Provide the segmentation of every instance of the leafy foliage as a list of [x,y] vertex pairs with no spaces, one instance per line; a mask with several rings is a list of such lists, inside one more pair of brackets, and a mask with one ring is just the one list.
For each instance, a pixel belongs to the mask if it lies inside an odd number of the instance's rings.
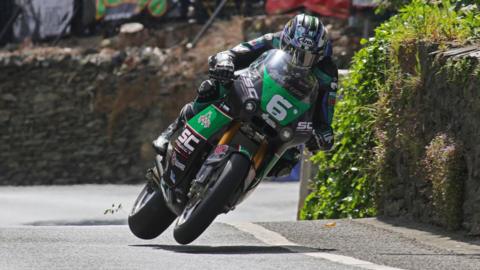
[[[363,42],[364,48],[357,52],[353,59],[349,75],[342,84],[339,94],[344,97],[336,106],[336,113],[333,125],[337,138],[333,151],[326,153],[319,153],[312,158],[319,166],[319,171],[312,194],[308,196],[301,214],[302,219],[357,217],[374,216],[377,211],[377,198],[383,184],[380,180],[375,164],[381,150],[377,147],[382,134],[374,131],[379,121],[394,121],[387,105],[390,97],[388,93],[402,85],[416,83],[415,79],[402,74],[398,58],[409,57],[418,63],[418,57],[415,51],[401,50],[402,45],[423,41],[433,42],[446,46],[449,42],[464,43],[479,39],[480,16],[476,5],[458,7],[455,3],[446,0],[435,4],[420,0],[413,0],[411,3],[400,9],[399,14],[393,17],[375,30],[375,37]],[[420,74],[419,66],[414,64],[413,70]],[[408,95],[408,91],[403,91],[401,95]]]
[[[389,10],[396,11],[409,4],[413,1],[411,0],[378,0],[379,5],[378,12],[383,12],[387,10]],[[477,0],[459,0],[454,2],[457,6],[478,4],[480,2]],[[427,3],[431,2],[432,3],[438,2],[436,1],[430,0],[432,1],[424,1]]]
[[464,175],[465,169],[464,167],[465,163],[462,159],[462,150],[460,146],[445,134],[440,134],[434,138],[426,148],[426,157],[422,164],[427,172],[427,178],[432,184],[433,190],[432,199],[432,203],[435,210],[434,214],[436,222],[450,229],[459,229],[462,219],[462,210],[463,181],[466,176]]

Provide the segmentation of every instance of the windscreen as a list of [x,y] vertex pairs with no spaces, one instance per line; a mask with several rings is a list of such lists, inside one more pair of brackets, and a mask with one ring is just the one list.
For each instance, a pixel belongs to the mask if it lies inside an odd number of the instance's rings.
[[286,89],[294,96],[298,99],[303,100],[309,98],[316,88],[318,84],[316,79],[313,75],[310,68],[305,68],[293,65],[291,61],[292,57],[287,53],[281,50],[270,50],[257,59],[250,67],[252,69],[256,69],[258,74],[262,74],[266,71],[273,80]]

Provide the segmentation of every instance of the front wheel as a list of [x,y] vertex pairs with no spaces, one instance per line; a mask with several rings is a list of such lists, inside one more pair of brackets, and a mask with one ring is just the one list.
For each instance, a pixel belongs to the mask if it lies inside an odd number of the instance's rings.
[[202,195],[191,199],[191,200],[184,209],[182,213],[178,218],[174,230],[174,237],[177,242],[181,244],[187,244],[193,241],[204,232],[205,229],[211,224],[218,214],[222,213],[229,200],[241,183],[247,176],[250,166],[250,161],[243,154],[237,153],[233,153],[220,174],[217,179],[212,179],[213,182]]
[[176,216],[167,206],[161,191],[153,187],[153,183],[148,182],[145,186],[137,198],[137,199],[128,218],[128,224],[132,233],[139,238],[148,240],[156,237],[169,227],[170,224],[175,220]]

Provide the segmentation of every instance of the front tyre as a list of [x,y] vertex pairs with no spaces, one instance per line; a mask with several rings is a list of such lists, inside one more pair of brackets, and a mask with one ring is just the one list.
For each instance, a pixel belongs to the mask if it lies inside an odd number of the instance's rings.
[[148,182],[145,186],[137,198],[137,199],[128,218],[128,224],[132,233],[139,238],[148,240],[159,236],[162,232],[168,228],[171,223],[175,220],[176,216],[167,206],[163,196],[162,192],[157,189],[152,187],[153,183]]
[[178,218],[174,230],[174,237],[177,242],[181,244],[186,244],[190,243],[203,233],[206,228],[211,224],[218,214],[222,213],[229,200],[241,183],[247,176],[250,166],[250,160],[246,158],[243,154],[237,153],[233,153],[220,174],[217,179],[211,179],[215,182],[207,190],[204,195],[197,198],[192,198]]

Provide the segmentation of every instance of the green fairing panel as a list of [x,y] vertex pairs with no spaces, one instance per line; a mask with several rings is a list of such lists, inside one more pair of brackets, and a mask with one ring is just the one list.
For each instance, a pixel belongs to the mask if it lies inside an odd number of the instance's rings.
[[186,124],[195,131],[199,135],[204,139],[207,140],[213,135],[221,129],[232,121],[232,118],[221,111],[215,105],[210,105],[192,118]]
[[263,85],[261,103],[262,110],[268,113],[283,126],[288,125],[299,117],[305,112],[310,109],[311,105],[295,98],[291,93],[271,77],[266,68],[264,68]]

